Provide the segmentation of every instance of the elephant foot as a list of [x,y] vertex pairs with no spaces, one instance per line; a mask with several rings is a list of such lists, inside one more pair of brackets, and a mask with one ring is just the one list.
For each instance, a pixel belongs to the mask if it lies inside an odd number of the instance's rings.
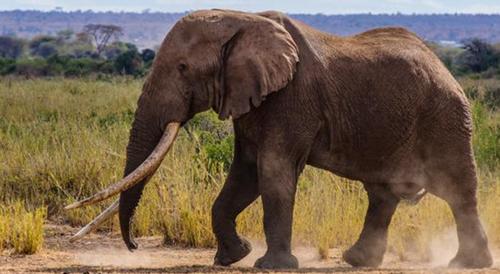
[[493,263],[492,257],[488,249],[486,248],[481,251],[477,252],[467,252],[469,253],[459,251],[455,257],[450,261],[449,266],[451,268],[484,268],[491,267]]
[[346,262],[352,266],[357,267],[378,267],[382,262],[384,254],[384,250],[374,250],[374,247],[366,248],[356,244],[343,253],[343,258]]
[[219,245],[217,252],[214,259],[214,265],[223,266],[228,266],[240,260],[249,254],[252,250],[251,245],[247,240],[240,238],[240,242],[229,246],[227,245]]
[[289,253],[282,253],[274,254],[266,253],[263,257],[259,258],[255,263],[254,267],[264,269],[294,269],[298,268],[298,261],[296,257]]

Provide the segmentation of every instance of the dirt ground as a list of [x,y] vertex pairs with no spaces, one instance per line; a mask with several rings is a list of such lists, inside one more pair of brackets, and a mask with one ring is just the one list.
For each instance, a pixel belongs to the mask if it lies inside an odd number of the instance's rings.
[[[267,273],[272,272],[258,270],[251,267],[256,259],[264,253],[265,249],[261,244],[255,243],[253,252],[246,258],[232,267],[215,267],[211,266],[215,250],[208,249],[176,248],[161,246],[161,238],[155,237],[142,238],[138,239],[140,245],[139,250],[132,253],[128,252],[122,243],[119,235],[99,234],[92,234],[77,243],[69,243],[68,239],[77,229],[66,226],[47,225],[44,249],[37,254],[25,256],[4,254],[0,257],[0,273],[243,273]],[[364,268],[352,268],[340,259],[340,250],[331,249],[329,258],[325,260],[320,260],[317,251],[313,248],[302,247],[293,249],[300,262],[301,269],[292,271],[277,271],[289,273],[330,273],[334,272],[351,273],[492,273],[500,273],[500,263],[498,258],[493,268],[481,270],[459,270],[447,269],[445,261],[441,265],[410,262],[402,262],[392,254],[387,254],[382,266],[376,269]]]

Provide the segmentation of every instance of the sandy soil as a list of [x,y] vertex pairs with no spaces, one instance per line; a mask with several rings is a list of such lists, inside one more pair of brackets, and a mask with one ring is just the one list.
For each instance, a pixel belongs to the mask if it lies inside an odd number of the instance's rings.
[[[131,253],[124,248],[119,235],[99,234],[93,234],[77,243],[71,244],[67,240],[77,229],[66,226],[47,225],[45,246],[42,251],[34,255],[24,256],[4,254],[0,256],[0,273],[144,273],[240,273],[244,272],[255,273],[261,273],[262,271],[252,268],[254,261],[266,251],[260,243],[254,243],[254,251],[245,259],[232,267],[215,267],[211,266],[215,249],[198,249],[165,247],[161,245],[161,238],[155,237],[142,238],[138,239],[140,246],[138,251]],[[481,270],[460,270],[446,269],[444,261],[441,265],[434,263],[425,264],[412,262],[402,262],[392,254],[387,254],[381,268],[374,269],[366,268],[352,268],[340,259],[340,250],[331,249],[329,258],[325,260],[320,260],[315,248],[300,247],[294,249],[294,253],[300,261],[301,269],[293,271],[277,271],[289,273],[327,273],[338,272],[363,273],[500,273],[499,259],[493,268]]]

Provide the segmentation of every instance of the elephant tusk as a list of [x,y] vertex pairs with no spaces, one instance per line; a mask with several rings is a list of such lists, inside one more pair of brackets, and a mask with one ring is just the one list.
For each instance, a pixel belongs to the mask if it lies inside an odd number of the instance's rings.
[[69,239],[69,242],[74,242],[80,239],[97,228],[104,222],[108,219],[112,217],[118,212],[119,206],[119,200],[117,200],[112,204],[100,214],[93,220],[85,226]]
[[181,124],[177,122],[172,122],[167,125],[163,135],[153,151],[144,162],[131,173],[116,183],[99,192],[92,196],[77,202],[71,204],[65,207],[65,209],[72,209],[87,205],[93,204],[104,200],[110,197],[128,189],[138,183],[144,178],[152,174],[159,166],[161,162],[169,150],[178,133]]

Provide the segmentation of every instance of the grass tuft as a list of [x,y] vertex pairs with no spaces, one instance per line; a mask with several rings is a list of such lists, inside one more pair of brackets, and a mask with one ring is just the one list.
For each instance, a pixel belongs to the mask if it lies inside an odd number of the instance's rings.
[[0,249],[12,249],[15,254],[32,254],[38,251],[43,246],[43,226],[46,214],[46,208],[39,208],[29,212],[25,207],[24,204],[18,201],[8,205],[0,206]]

